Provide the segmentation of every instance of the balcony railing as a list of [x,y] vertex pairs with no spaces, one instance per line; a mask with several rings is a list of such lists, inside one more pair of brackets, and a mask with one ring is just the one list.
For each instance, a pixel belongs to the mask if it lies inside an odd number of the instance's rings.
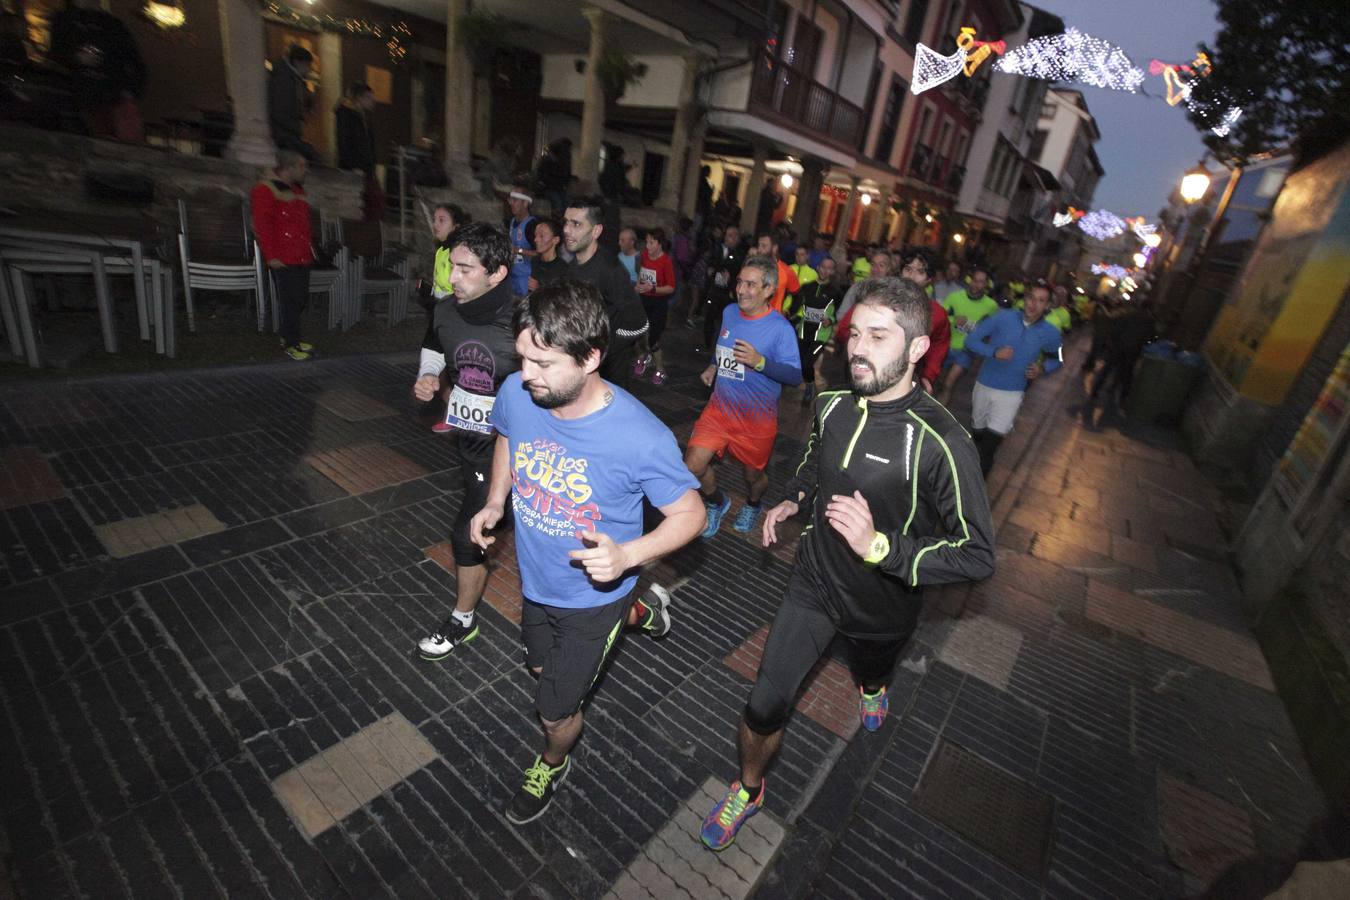
[[959,193],[962,187],[966,171],[965,166],[953,165],[948,172],[946,180],[946,189],[953,193]]
[[924,180],[928,179],[932,167],[934,156],[932,149],[925,144],[916,144],[910,161],[909,174],[914,177]]
[[808,130],[826,136],[855,149],[860,147],[864,134],[863,110],[816,81],[801,70],[774,57],[766,51],[761,51],[757,57],[750,93],[751,102],[784,117]]

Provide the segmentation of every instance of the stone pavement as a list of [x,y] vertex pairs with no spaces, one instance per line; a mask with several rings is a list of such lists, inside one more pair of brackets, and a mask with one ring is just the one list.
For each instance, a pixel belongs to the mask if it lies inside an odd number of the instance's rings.
[[[499,815],[540,743],[518,647],[519,579],[507,537],[482,607],[483,635],[440,665],[416,660],[411,641],[443,618],[454,589],[445,542],[459,500],[445,437],[431,434],[409,400],[413,355],[13,388],[0,392],[0,689],[7,740],[0,741],[0,800],[13,877],[21,896],[745,897],[758,896],[1181,896],[1243,854],[1290,851],[1321,806],[1260,656],[1241,622],[1210,492],[1175,446],[1086,429],[1064,414],[1075,388],[1067,373],[1037,385],[991,479],[999,530],[999,573],[987,583],[932,592],[922,627],[896,675],[890,721],[877,735],[857,731],[856,695],[841,659],[823,659],[801,700],[771,780],[768,805],[724,855],[698,845],[696,824],[734,775],[734,729],[791,561],[791,545],[769,552],[727,527],[646,574],[674,589],[676,630],[660,643],[630,634],[599,684],[568,782],[546,817],[517,829]],[[696,356],[673,357],[668,387],[636,389],[683,441],[703,401]],[[809,424],[790,391],[770,475],[781,485]],[[718,475],[738,499],[744,485],[729,465]]]

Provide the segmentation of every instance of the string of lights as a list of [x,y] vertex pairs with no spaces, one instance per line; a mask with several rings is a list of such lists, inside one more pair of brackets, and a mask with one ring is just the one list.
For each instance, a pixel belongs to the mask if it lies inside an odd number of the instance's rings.
[[1065,32],[1033,39],[1007,52],[993,65],[996,71],[1052,81],[1076,81],[1095,87],[1135,92],[1144,81],[1145,73],[1133,65],[1128,56],[1116,45],[1068,27]]

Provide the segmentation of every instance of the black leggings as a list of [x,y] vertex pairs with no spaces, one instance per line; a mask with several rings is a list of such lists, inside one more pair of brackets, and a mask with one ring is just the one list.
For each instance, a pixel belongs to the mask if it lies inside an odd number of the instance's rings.
[[648,341],[648,348],[654,351],[659,349],[660,341],[666,327],[671,296],[642,296],[642,302],[649,322]]
[[[786,593],[769,631],[755,684],[744,711],[745,724],[759,734],[773,734],[785,726],[803,680],[827,650],[838,632],[836,624],[819,603],[818,589],[798,564],[790,578]],[[850,647],[850,667],[855,680],[871,691],[887,685],[899,654],[909,636],[889,637],[872,640],[844,636]]]
[[809,384],[814,383],[814,369],[815,361],[825,345],[811,338],[798,338],[798,342],[801,372],[804,383]]

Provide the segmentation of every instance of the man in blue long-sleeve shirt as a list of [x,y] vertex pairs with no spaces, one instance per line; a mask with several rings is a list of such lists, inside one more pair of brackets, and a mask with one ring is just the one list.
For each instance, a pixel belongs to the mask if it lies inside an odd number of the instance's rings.
[[1048,305],[1050,291],[1045,281],[1038,281],[1026,292],[1024,310],[1004,310],[980,322],[965,342],[966,351],[986,358],[973,391],[972,437],[979,451],[982,471],[986,477],[991,469],[998,446],[1012,429],[1029,382],[1062,366],[1061,332],[1043,318]]

